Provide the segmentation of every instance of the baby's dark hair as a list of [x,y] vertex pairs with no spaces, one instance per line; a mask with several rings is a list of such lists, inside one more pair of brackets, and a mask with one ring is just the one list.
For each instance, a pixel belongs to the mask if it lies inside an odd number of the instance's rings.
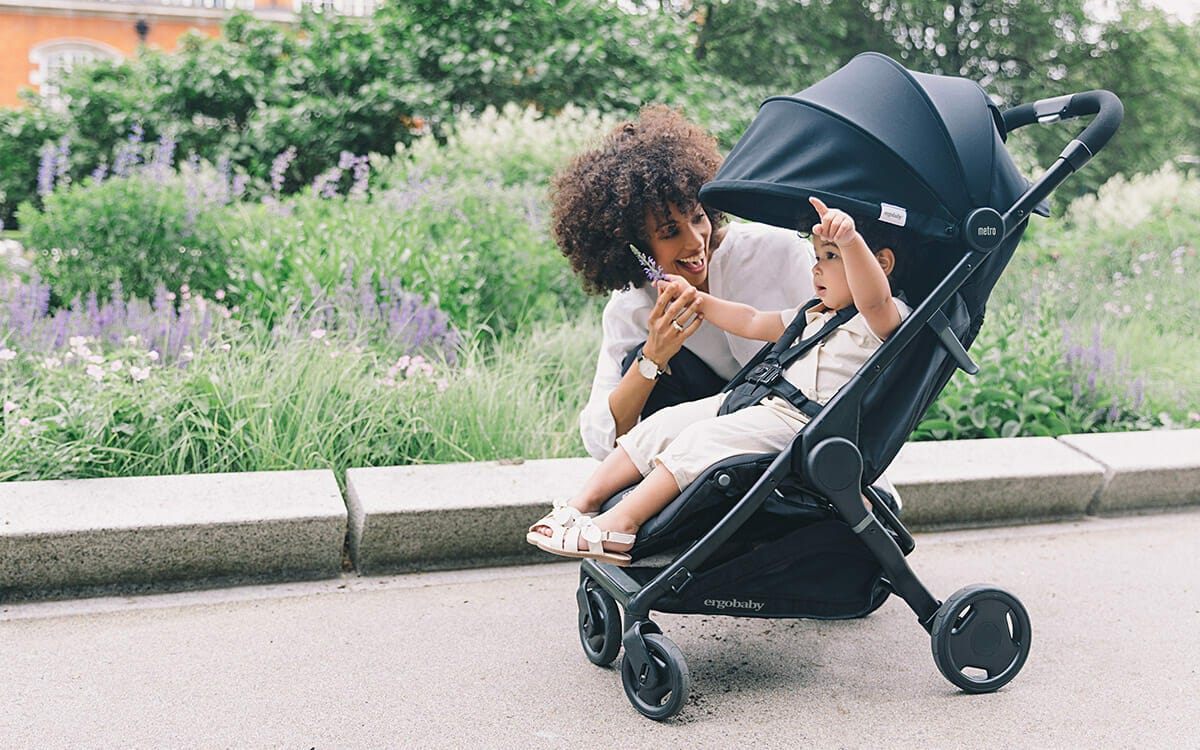
[[[620,124],[606,136],[600,144],[575,156],[551,182],[552,236],[589,293],[599,294],[643,283],[646,278],[629,246],[633,245],[650,255],[646,224],[647,209],[667,216],[670,204],[685,212],[697,203],[700,186],[713,179],[722,160],[715,138],[674,110],[663,106],[643,107],[637,119]],[[724,214],[704,206],[714,229],[725,221]]]
[[[934,284],[941,277],[930,273],[928,266],[930,255],[929,245],[911,232],[901,227],[874,219],[851,214],[857,229],[873,254],[886,247],[892,250],[895,260],[892,272],[887,276],[894,296],[902,296],[915,307],[932,289],[931,280]],[[803,233],[807,235],[810,230],[806,229]]]

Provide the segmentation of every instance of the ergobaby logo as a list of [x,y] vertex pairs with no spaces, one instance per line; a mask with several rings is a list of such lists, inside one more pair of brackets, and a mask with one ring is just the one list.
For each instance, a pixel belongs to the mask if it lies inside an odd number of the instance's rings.
[[762,609],[765,603],[751,600],[739,600],[735,599],[727,600],[705,599],[704,605],[720,610],[728,608],[732,608],[748,610],[756,612]]
[[907,212],[905,208],[885,203],[881,203],[881,211],[879,221],[884,222],[903,227],[907,222]]

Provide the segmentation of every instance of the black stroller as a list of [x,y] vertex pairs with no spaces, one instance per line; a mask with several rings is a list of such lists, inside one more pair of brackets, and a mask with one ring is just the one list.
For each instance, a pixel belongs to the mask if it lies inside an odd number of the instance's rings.
[[[700,190],[703,202],[732,214],[785,227],[809,227],[817,218],[806,200],[814,194],[833,207],[904,226],[933,249],[924,291],[906,290],[914,311],[862,368],[778,455],[740,456],[716,464],[638,532],[629,569],[585,559],[577,592],[579,633],[586,656],[597,665],[609,665],[624,646],[621,674],[627,698],[642,715],[659,720],[674,716],[686,703],[690,677],[682,654],[650,618],[650,611],[762,617],[856,618],[876,610],[892,592],[902,597],[931,636],[934,664],[951,683],[971,694],[995,691],[1017,676],[1030,650],[1029,615],[1015,595],[988,585],[969,585],[941,603],[922,585],[904,559],[915,546],[891,497],[873,486],[957,367],[977,372],[967,353],[983,321],[986,299],[1019,242],[1031,212],[1045,213],[1043,199],[1106,144],[1124,117],[1120,100],[1110,92],[1094,91],[1038,101],[1001,112],[972,80],[912,73],[882,54],[866,53],[800,94],[768,99],[713,181]],[[1033,186],[1020,175],[1004,145],[1008,131],[1036,122],[1048,123],[1086,115],[1097,115]],[[769,345],[730,384],[757,377]],[[861,501],[860,492],[873,502],[869,512]]]

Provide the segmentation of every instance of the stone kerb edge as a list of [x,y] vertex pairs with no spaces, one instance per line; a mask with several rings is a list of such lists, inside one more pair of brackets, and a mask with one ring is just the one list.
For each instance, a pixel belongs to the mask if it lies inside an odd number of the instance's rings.
[[[0,575],[39,556],[60,566],[77,566],[85,556],[93,575],[85,583],[95,586],[166,576],[173,582],[197,581],[228,573],[231,578],[287,579],[314,558],[321,561],[301,577],[337,576],[343,554],[348,551],[357,574],[515,563],[549,559],[526,544],[520,532],[554,500],[576,488],[597,465],[591,458],[350,469],[343,496],[331,471],[270,472],[274,492],[289,492],[280,482],[288,475],[307,474],[299,495],[326,494],[330,512],[272,515],[272,519],[228,518],[221,522],[160,523],[128,528],[97,526],[15,537],[0,526]],[[1143,433],[1114,433],[987,441],[955,441],[909,444],[904,450],[933,457],[924,469],[909,471],[900,460],[888,472],[906,500],[905,519],[915,530],[1025,522],[1200,503],[1200,429]],[[163,497],[187,496],[178,486],[207,477],[239,478],[251,475],[188,475],[184,477],[131,478],[161,483]],[[1000,465],[999,473],[948,471],[963,462],[954,457],[982,451],[978,465]],[[232,568],[214,568],[207,554],[224,554],[234,561]],[[69,492],[76,511],[87,507],[87,492]],[[1012,456],[1036,456],[1044,468],[1038,471]],[[14,537],[25,547],[13,554]],[[80,485],[109,480],[73,480]],[[0,578],[1,592],[10,583]]]
[[332,470],[292,471],[48,481],[0,485],[0,599],[76,597],[111,592],[172,590],[260,582],[335,577],[340,573],[346,525],[345,507]]
[[547,558],[525,542],[521,531],[547,510],[554,500],[565,497],[588,477],[598,463],[589,457],[501,462],[490,462],[348,469],[346,483],[349,518],[348,546],[352,563],[359,574],[534,562]]
[[1087,514],[1097,515],[1155,509],[1161,509],[1200,504],[1200,429],[1114,433],[1097,433],[1061,436],[1058,440],[1104,468],[1105,482],[1089,503]]

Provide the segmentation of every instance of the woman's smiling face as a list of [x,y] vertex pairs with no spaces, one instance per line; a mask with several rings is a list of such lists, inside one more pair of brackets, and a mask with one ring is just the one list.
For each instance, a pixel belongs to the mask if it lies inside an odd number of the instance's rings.
[[648,209],[646,213],[646,232],[653,258],[667,273],[681,276],[695,287],[704,291],[708,290],[708,268],[711,251],[712,226],[706,213],[700,204],[696,203],[684,211],[674,204],[668,204],[668,215],[664,216],[659,212]]

